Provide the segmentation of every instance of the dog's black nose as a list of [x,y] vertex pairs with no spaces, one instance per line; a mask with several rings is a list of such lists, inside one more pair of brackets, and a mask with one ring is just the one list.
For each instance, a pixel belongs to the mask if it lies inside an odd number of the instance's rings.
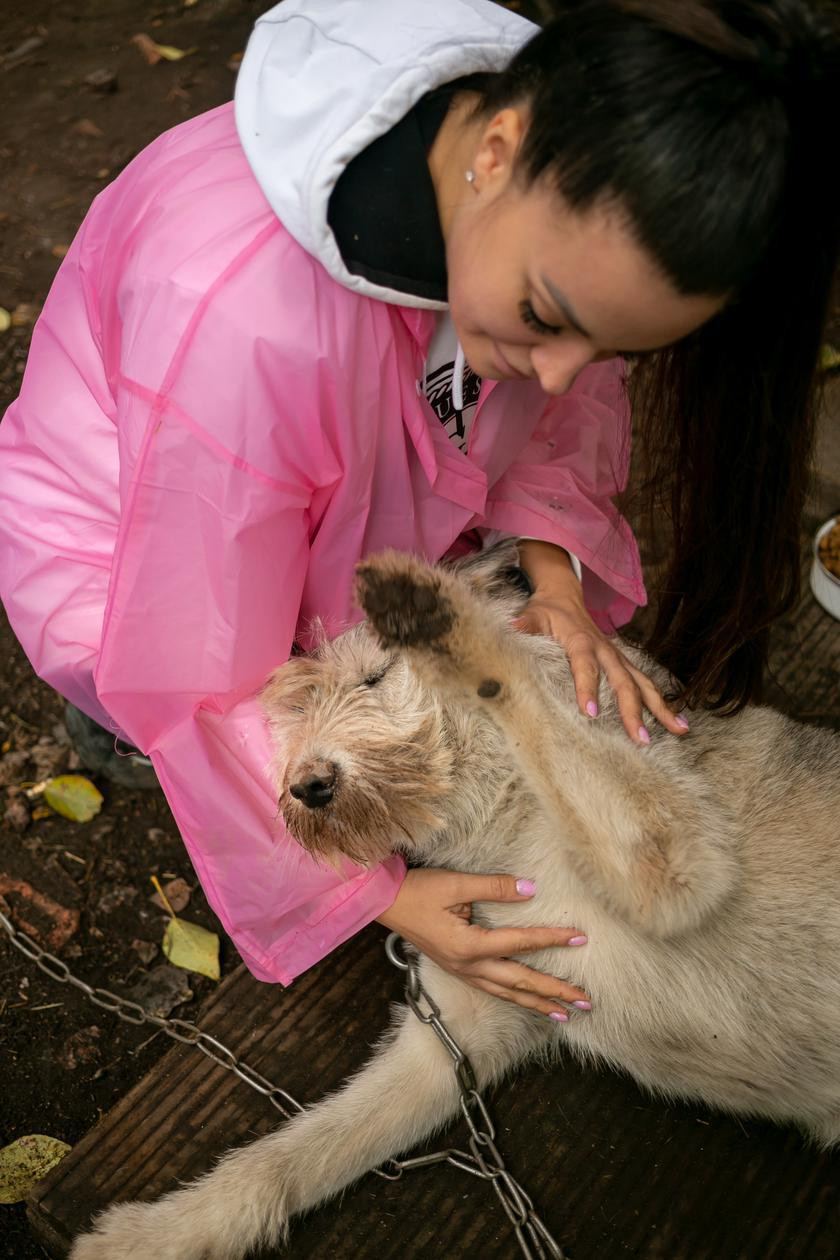
[[295,782],[290,784],[289,789],[291,795],[311,809],[323,808],[333,799],[337,776],[335,764],[323,762],[311,767]]

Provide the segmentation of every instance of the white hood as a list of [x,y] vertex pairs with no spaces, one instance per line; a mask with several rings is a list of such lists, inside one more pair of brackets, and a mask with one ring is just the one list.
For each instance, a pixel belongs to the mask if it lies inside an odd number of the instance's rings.
[[438,310],[446,304],[393,291],[347,271],[327,219],[328,200],[343,169],[360,152],[399,121],[426,92],[466,74],[501,70],[538,28],[488,0],[284,0],[258,20],[247,47],[237,81],[235,99],[237,129],[244,151],[268,202],[291,235],[343,286],[382,300]]

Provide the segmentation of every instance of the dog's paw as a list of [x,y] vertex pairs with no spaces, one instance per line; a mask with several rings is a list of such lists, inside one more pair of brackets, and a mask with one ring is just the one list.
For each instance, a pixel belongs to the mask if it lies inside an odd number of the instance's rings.
[[505,675],[504,640],[509,634],[486,601],[458,577],[427,564],[411,555],[390,551],[371,558],[357,566],[357,598],[384,647],[405,649],[411,655],[413,666],[428,684],[457,689],[485,700],[496,700],[505,690],[502,679]]
[[357,566],[357,595],[359,603],[385,647],[430,647],[439,649],[455,625],[456,617],[452,602],[442,590],[441,574],[412,557],[394,552],[387,552]]

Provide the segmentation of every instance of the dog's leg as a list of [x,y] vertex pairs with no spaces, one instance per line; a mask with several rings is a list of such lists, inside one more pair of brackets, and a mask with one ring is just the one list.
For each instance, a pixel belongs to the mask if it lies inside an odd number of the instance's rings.
[[527,781],[558,824],[557,838],[580,877],[612,910],[646,932],[667,935],[695,927],[731,889],[735,875],[728,818],[720,802],[708,797],[696,776],[665,771],[650,751],[634,747],[623,733],[598,726],[582,718],[574,708],[555,699],[539,681],[533,656],[490,604],[455,576],[399,553],[386,553],[358,567],[358,598],[384,645],[405,649],[419,675],[431,686],[459,693],[488,712],[502,728]]
[[[287,1234],[289,1216],[319,1204],[385,1160],[411,1148],[456,1114],[459,1095],[451,1060],[431,1029],[402,1007],[398,1029],[379,1048],[373,1060],[341,1090],[306,1111],[274,1133],[224,1157],[212,1173],[152,1204],[119,1204],[107,1210],[95,1223],[95,1232],[77,1240],[69,1260],[241,1260],[255,1245],[276,1243]],[[480,1088],[521,1059],[546,1033],[527,1012],[481,993],[423,961],[423,983],[439,1003],[447,1026],[470,1056]]]

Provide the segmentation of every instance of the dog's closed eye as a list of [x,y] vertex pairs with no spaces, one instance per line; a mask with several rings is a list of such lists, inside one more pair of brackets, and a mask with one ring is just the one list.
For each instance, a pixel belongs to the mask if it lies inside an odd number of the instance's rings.
[[366,675],[362,681],[362,685],[368,688],[372,688],[380,682],[393,664],[393,660],[389,660],[378,669]]

